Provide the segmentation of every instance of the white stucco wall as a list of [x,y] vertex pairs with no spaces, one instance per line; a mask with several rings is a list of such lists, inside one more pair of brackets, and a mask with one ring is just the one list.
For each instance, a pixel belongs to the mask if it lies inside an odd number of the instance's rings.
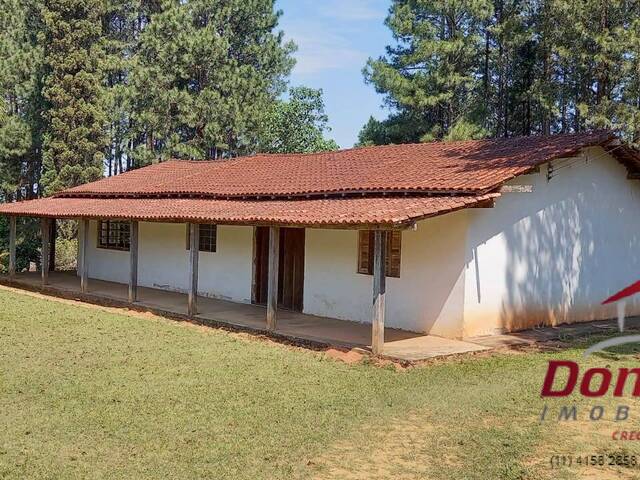
[[[467,238],[465,289],[465,335],[491,334],[496,332],[540,325],[616,317],[615,306],[601,307],[600,303],[611,294],[640,279],[640,223],[637,218],[640,205],[640,181],[627,180],[627,170],[602,149],[598,147],[585,150],[583,159],[573,159],[553,162],[556,169],[551,180],[547,182],[547,167],[542,167],[540,173],[516,178],[508,185],[533,185],[533,193],[506,193],[496,202],[495,209],[469,209],[469,228]],[[638,299],[628,306],[629,313],[640,313]]]
[[[386,313],[386,326],[452,337],[462,336],[464,291],[465,238],[467,211],[462,211],[418,223],[417,230],[404,231],[402,235],[401,270],[400,278],[387,278]],[[370,323],[372,314],[372,276],[357,274],[358,232],[354,231],[309,229],[306,234],[304,304],[304,313]]]
[[[217,253],[201,252],[199,262],[199,295],[221,298],[244,303],[251,303],[253,232],[252,227],[218,226],[217,233]],[[180,224],[141,222],[139,226],[139,285],[147,287],[186,292],[188,288],[188,275],[189,253],[186,247],[186,225]],[[129,253],[120,251],[97,248],[97,223],[93,221],[90,224],[89,258],[89,277],[98,279],[123,283],[128,283],[129,267]]]

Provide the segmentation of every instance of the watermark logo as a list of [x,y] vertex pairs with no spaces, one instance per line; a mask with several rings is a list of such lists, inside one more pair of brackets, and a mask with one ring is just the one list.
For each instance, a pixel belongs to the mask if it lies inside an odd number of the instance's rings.
[[[617,307],[618,325],[620,333],[624,333],[625,319],[626,299],[640,292],[640,280],[605,300],[602,304],[605,305],[617,303]],[[590,347],[584,352],[583,356],[587,357],[596,352],[602,351],[608,348],[633,343],[640,343],[640,335],[624,335],[599,342]]]
[[[571,395],[578,384],[581,395],[585,397],[602,397],[609,391],[610,387],[614,386],[614,397],[622,397],[628,380],[635,380],[633,391],[633,396],[640,397],[640,368],[629,369],[625,368],[620,369],[615,379],[612,371],[608,368],[591,368],[586,371],[579,382],[580,369],[578,363],[571,361],[550,361],[544,381],[541,393],[543,397],[565,397]],[[603,305],[617,303],[618,325],[620,332],[624,334],[626,301],[630,296],[640,293],[640,281],[622,290],[604,301]],[[640,335],[622,335],[599,342],[590,347],[584,352],[583,357],[588,357],[592,354],[612,347],[635,343],[640,343]],[[560,388],[555,387],[558,372],[563,372],[567,382]]]
[[[550,360],[541,390],[541,397],[545,399],[557,399],[561,401],[576,392],[595,403],[583,405],[573,401],[559,405],[554,402],[543,405],[539,418],[540,422],[554,421],[561,423],[582,420],[593,422],[607,420],[617,425],[609,437],[615,441],[640,440],[640,429],[624,430],[624,422],[637,420],[632,418],[632,406],[624,403],[604,401],[603,397],[607,396],[624,402],[624,397],[640,398],[640,367],[612,369],[608,366],[604,367],[581,368],[578,362],[567,360]],[[640,292],[640,281],[622,290],[604,301],[602,305],[617,304],[618,329],[622,335],[599,342],[587,349],[582,356],[587,357],[593,354],[617,346],[640,343],[640,335],[624,335],[625,325],[625,311],[628,298]],[[582,465],[590,465],[593,458],[600,462],[600,456],[587,457],[571,455],[564,458]],[[633,459],[633,465],[640,466],[639,457]],[[607,455],[615,460],[616,454]],[[556,456],[551,459],[552,465],[555,460]],[[602,455],[603,462],[606,455]]]

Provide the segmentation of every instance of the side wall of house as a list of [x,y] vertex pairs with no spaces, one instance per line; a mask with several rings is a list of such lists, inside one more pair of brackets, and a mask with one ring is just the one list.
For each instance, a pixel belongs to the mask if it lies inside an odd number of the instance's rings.
[[[462,211],[419,222],[416,229],[402,232],[401,269],[400,278],[388,278],[386,298],[386,326],[450,337],[461,337],[462,331],[464,293],[465,235],[467,224],[467,211]],[[372,315],[372,276],[357,273],[358,231],[308,229],[306,235],[304,302],[304,313],[369,323]]]
[[[513,179],[508,185],[532,185],[533,193],[505,193],[496,203],[495,208],[470,210],[466,257],[464,335],[489,334],[535,326],[616,317],[616,306],[602,307],[601,302],[613,293],[640,279],[640,224],[638,217],[640,202],[640,181],[628,180],[626,169],[602,149],[598,147],[585,150],[583,157],[554,161],[549,182],[547,165],[538,173]],[[640,304],[637,299],[627,307],[628,313],[640,314]]]
[[[218,226],[217,233],[217,253],[201,252],[199,262],[199,291],[200,295],[246,303],[251,303],[253,232],[252,227]],[[179,224],[141,222],[139,228],[139,285],[147,287],[183,292],[187,292],[188,286],[189,253],[186,247],[186,224]],[[127,283],[129,271],[129,252],[116,251],[97,248],[97,222],[93,221],[90,224],[90,236],[88,257],[90,277],[102,280]]]

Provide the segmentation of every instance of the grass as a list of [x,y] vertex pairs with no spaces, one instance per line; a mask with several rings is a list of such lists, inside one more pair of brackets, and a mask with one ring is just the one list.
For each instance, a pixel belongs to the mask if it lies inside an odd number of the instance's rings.
[[[332,360],[321,353],[288,347],[242,335],[192,326],[154,317],[127,316],[91,307],[79,307],[0,289],[0,479],[128,478],[227,479],[349,478],[508,479],[572,478],[590,472],[597,478],[634,478],[639,469],[549,469],[550,454],[622,451],[640,455],[633,442],[623,446],[608,439],[615,422],[589,422],[583,418],[569,425],[537,421],[544,402],[539,394],[547,362],[551,358],[574,359],[584,366],[635,366],[637,362],[633,348],[582,361],[583,344],[576,342],[563,351],[547,353],[501,354],[441,362],[401,372],[364,363],[349,365]],[[639,411],[624,428],[638,429]],[[640,403],[626,397],[623,403],[637,409]],[[610,398],[590,404],[621,402]],[[551,408],[568,402],[547,401]]]

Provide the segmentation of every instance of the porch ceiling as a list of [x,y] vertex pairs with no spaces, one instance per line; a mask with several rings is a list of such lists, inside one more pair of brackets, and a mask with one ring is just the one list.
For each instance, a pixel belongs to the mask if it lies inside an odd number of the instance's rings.
[[250,201],[183,198],[48,198],[0,205],[0,215],[61,218],[91,218],[170,222],[212,223],[247,225],[274,225],[349,228],[375,227],[382,228],[405,228],[418,220],[489,202],[500,195],[494,193],[474,196],[449,196],[334,198],[295,200],[272,200]]

